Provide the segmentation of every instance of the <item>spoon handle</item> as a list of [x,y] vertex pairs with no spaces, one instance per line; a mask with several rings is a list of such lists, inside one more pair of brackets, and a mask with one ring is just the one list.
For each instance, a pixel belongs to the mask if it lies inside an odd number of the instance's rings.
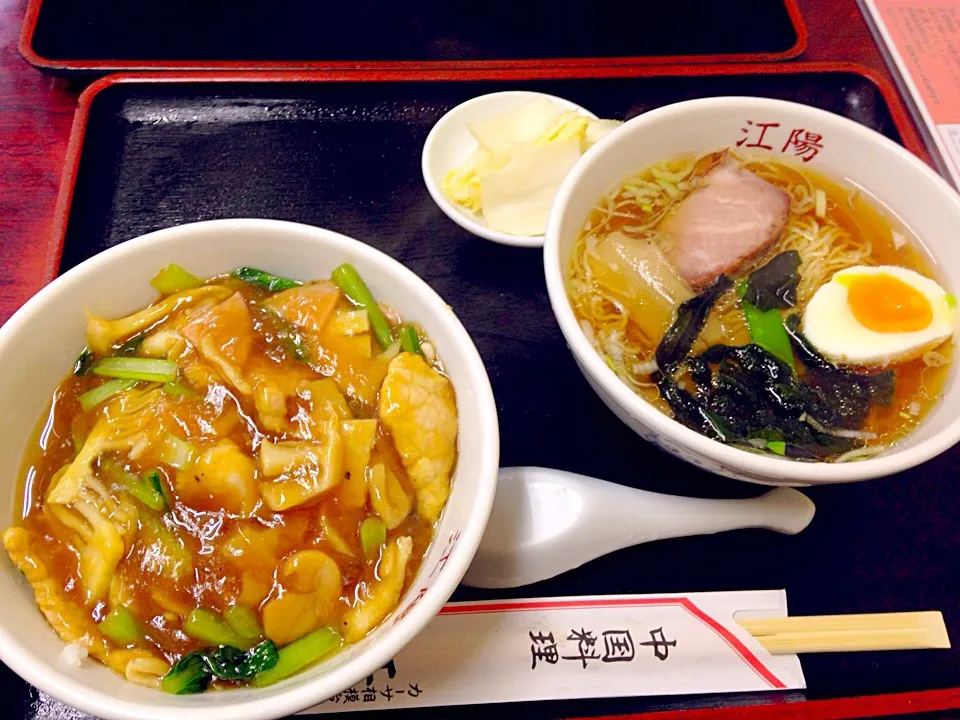
[[728,500],[682,498],[637,490],[633,491],[632,505],[635,511],[642,510],[645,516],[658,519],[655,523],[639,523],[636,534],[623,538],[622,548],[640,542],[692,535],[711,534],[739,529],[762,528],[790,535],[797,534],[809,525],[815,512],[815,505],[803,494],[792,488],[778,487],[756,498]]

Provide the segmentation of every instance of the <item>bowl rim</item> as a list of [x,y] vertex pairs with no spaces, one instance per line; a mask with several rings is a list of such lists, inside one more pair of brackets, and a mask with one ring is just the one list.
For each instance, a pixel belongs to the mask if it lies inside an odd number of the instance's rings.
[[471,470],[480,479],[454,552],[440,571],[440,576],[418,602],[410,607],[405,616],[354,659],[310,681],[296,683],[297,674],[282,682],[291,686],[261,698],[229,701],[230,693],[214,693],[209,702],[196,701],[193,707],[164,702],[166,696],[157,690],[158,702],[146,704],[107,693],[50,664],[36,659],[0,622],[0,660],[30,684],[69,705],[99,717],[120,720],[168,720],[172,715],[186,720],[265,720],[294,714],[319,703],[384,665],[434,618],[456,588],[473,558],[489,518],[496,489],[499,464],[499,429],[496,404],[486,369],[473,341],[455,313],[427,283],[406,266],[385,253],[354,238],[323,228],[288,221],[240,218],[204,221],[179,225],[147,233],[106,250],[82,262],[39,290],[0,328],[0,351],[13,342],[38,314],[65,289],[90,282],[104,266],[137,254],[147,247],[182,241],[182,237],[249,229],[284,237],[298,235],[331,252],[346,252],[387,268],[432,306],[439,321],[447,324],[455,342],[463,347],[480,427],[480,463]]
[[932,459],[960,441],[960,415],[927,440],[895,452],[848,463],[806,462],[751,453],[706,437],[663,413],[629,389],[593,348],[577,322],[566,293],[564,278],[564,262],[559,251],[561,217],[582,176],[607,149],[621,143],[623,138],[639,134],[653,124],[680,123],[689,112],[751,110],[759,107],[815,117],[821,124],[829,124],[847,134],[858,135],[900,164],[908,166],[930,183],[934,192],[960,212],[960,197],[947,182],[909,151],[877,132],[852,120],[828,111],[799,103],[769,98],[742,96],[726,96],[682,101],[645,112],[604,136],[573,168],[560,188],[549,218],[544,249],[544,268],[550,304],[563,334],[584,374],[597,383],[617,405],[640,423],[694,454],[737,472],[747,473],[777,484],[811,485],[858,481],[898,473]]
[[517,235],[494,230],[461,211],[445,196],[440,185],[441,179],[436,177],[431,168],[431,160],[440,142],[444,138],[449,126],[456,124],[461,113],[476,106],[486,104],[498,97],[525,97],[531,99],[545,97],[567,110],[576,110],[594,119],[598,119],[596,115],[574,102],[558,96],[537,91],[521,90],[506,90],[479,95],[457,105],[448,111],[433,125],[424,143],[421,155],[421,173],[430,196],[445,215],[455,223],[472,234],[484,239],[497,243],[515,247],[540,248],[545,244],[545,235],[529,236]]

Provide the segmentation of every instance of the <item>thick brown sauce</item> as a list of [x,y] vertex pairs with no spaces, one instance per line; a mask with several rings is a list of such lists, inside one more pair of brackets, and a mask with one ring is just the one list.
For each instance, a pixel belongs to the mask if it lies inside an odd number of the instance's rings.
[[[343,576],[343,593],[335,614],[323,623],[336,627],[352,603],[361,583],[373,581],[376,562],[364,562],[358,535],[358,523],[373,512],[365,508],[342,510],[336,490],[316,503],[274,514],[262,502],[252,517],[243,518],[192,497],[188,505],[175,495],[174,470],[148,457],[124,464],[136,474],[159,467],[175,501],[168,514],[173,529],[190,554],[194,571],[180,582],[144,569],[144,547],[135,542],[116,571],[131,602],[128,607],[147,629],[147,640],[171,661],[180,655],[205,645],[181,632],[182,617],[195,607],[207,607],[221,612],[235,604],[250,604],[258,611],[279,593],[278,568],[284,557],[295,551],[311,548],[320,549],[335,559]],[[54,474],[75,457],[74,437],[85,438],[97,419],[97,409],[84,413],[77,398],[103,381],[92,374],[77,377],[71,373],[56,388],[47,417],[41,422],[25,456],[21,477],[24,502],[21,525],[35,532],[55,580],[80,608],[84,605],[73,532],[44,510],[44,497]],[[215,438],[229,438],[256,460],[255,451],[262,437],[281,441],[285,436],[261,432],[251,424],[256,415],[252,400],[219,381],[202,397],[169,399],[176,404],[175,416],[188,441],[202,446]],[[324,374],[293,358],[274,337],[275,330],[265,316],[255,320],[255,340],[249,363],[260,362],[273,373],[295,378],[318,379],[332,372],[333,366],[368,370],[371,361],[361,355],[351,356],[342,337],[321,335],[320,342],[329,361]],[[388,534],[388,539],[406,535],[413,540],[413,551],[407,567],[404,591],[413,579],[432,537],[433,525],[415,513],[415,506],[410,516]],[[399,477],[411,498],[413,492],[397,453],[381,426],[368,467],[383,462]],[[225,550],[240,528],[262,539],[249,544],[241,556],[233,560]],[[353,559],[336,551],[319,523],[322,514],[353,550]],[[209,282],[228,285],[252,302],[268,294],[246,283],[220,277]],[[356,418],[373,418],[376,405],[351,399],[350,404]],[[100,621],[110,607],[102,601],[89,610],[93,620]],[[262,583],[264,595],[244,589],[244,572],[250,588]],[[209,401],[216,396],[220,411]],[[287,407],[292,417],[297,408]]]

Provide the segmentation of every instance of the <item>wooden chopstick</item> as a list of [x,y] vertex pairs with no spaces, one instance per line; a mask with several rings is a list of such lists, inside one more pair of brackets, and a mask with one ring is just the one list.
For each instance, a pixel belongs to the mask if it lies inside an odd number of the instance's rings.
[[950,642],[941,611],[846,615],[751,618],[736,621],[743,627],[771,654],[785,654],[823,652],[844,652],[950,648]]

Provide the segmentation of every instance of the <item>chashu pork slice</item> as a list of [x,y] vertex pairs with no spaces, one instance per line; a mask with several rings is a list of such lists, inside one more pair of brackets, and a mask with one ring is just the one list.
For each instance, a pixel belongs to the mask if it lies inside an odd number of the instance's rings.
[[765,250],[780,237],[786,225],[790,207],[790,198],[787,192],[741,167],[729,157],[704,176],[703,184],[686,198],[660,225],[661,232],[673,241],[666,256],[684,280],[696,290],[702,288],[722,273],[731,273],[744,263]]

